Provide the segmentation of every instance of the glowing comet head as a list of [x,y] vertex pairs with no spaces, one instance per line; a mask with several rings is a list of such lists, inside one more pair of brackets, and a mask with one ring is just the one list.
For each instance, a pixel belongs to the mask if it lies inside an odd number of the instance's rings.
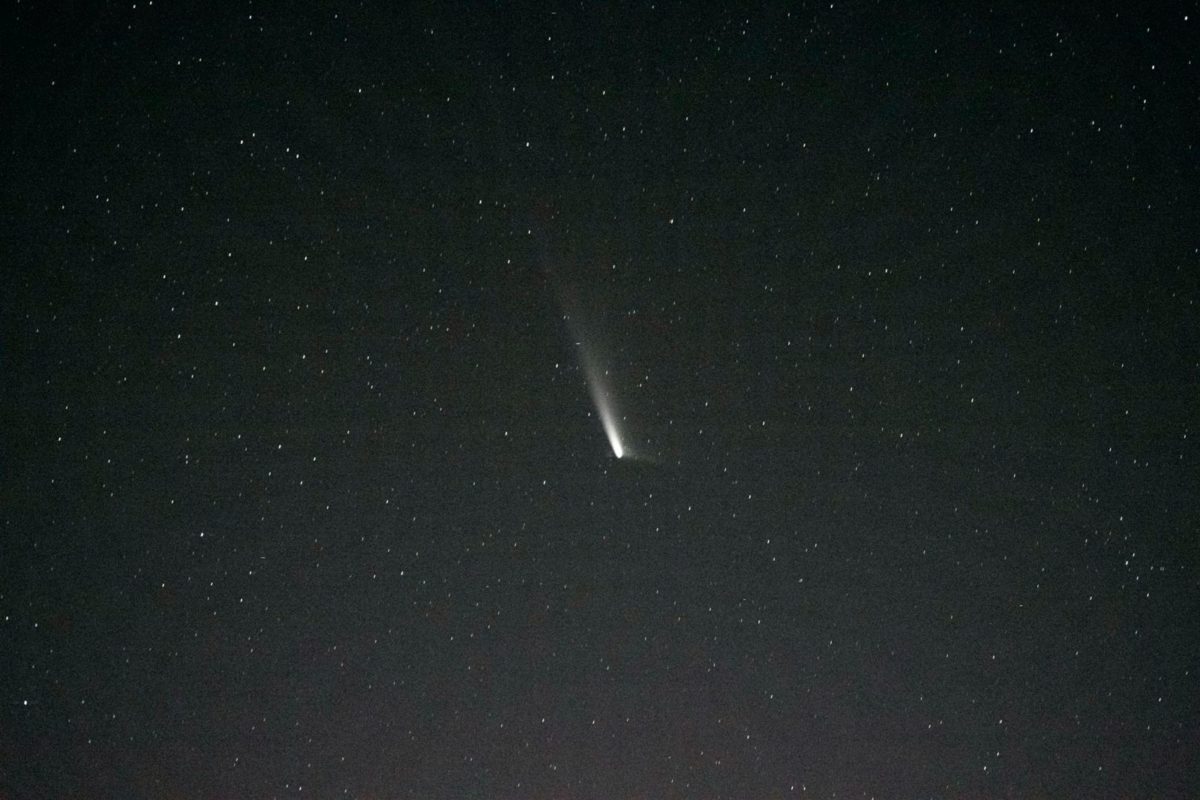
[[618,459],[622,459],[629,453],[622,442],[616,414],[611,400],[607,391],[604,372],[590,363],[586,363],[590,359],[585,359],[585,371],[587,373],[589,389],[604,431],[614,455]]
[[598,403],[602,425],[611,447],[616,458],[620,459],[625,455],[625,451],[620,439],[619,432],[612,417],[611,409],[606,404]]
[[571,299],[570,295],[564,293],[562,300],[566,319],[575,340],[577,350],[591,397],[612,452],[617,459],[634,458],[638,455],[628,449],[622,440],[618,414],[610,391],[608,371],[585,335],[581,325],[573,318],[577,315],[572,313],[576,304]]

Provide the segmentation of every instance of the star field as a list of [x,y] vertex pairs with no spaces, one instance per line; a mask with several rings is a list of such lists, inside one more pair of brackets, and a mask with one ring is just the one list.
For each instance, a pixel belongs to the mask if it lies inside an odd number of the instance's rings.
[[779,798],[1186,798],[1200,794],[1200,513],[1200,285],[1197,6],[1120,4],[1071,11],[1011,3],[941,8],[852,2],[720,8],[681,6],[159,3],[14,5],[3,12],[0,237],[0,798]]

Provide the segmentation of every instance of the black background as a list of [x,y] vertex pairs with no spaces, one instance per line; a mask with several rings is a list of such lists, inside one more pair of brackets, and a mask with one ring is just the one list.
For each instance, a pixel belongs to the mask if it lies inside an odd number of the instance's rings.
[[[379,798],[1192,797],[1200,792],[1198,516],[1198,42],[1195,4],[1113,6],[816,4],[771,7],[175,4],[11,4],[4,13],[0,323],[0,797],[333,797]],[[634,460],[611,458],[572,338],[602,354]],[[583,334],[566,324],[565,307],[587,312]]]

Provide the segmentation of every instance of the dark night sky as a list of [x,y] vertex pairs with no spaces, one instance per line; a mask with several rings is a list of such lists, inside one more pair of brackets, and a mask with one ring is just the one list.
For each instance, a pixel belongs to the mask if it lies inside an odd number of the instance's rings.
[[[219,798],[1100,798],[1200,796],[1200,105],[1200,14],[1195,3],[1064,12],[1044,6],[844,3],[723,11],[676,5],[617,10],[442,4],[309,9],[244,3],[159,3],[9,3],[0,22],[0,255],[0,798]],[[638,458],[613,458],[588,384],[613,403],[620,435]]]

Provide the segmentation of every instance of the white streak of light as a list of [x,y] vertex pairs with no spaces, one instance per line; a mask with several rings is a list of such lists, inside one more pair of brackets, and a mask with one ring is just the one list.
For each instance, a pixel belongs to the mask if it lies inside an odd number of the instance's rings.
[[616,458],[621,459],[626,455],[626,449],[622,443],[616,415],[613,405],[609,397],[605,380],[606,374],[593,360],[585,349],[583,355],[585,373],[590,393],[597,410],[602,426],[611,448]]
[[620,440],[619,433],[612,410],[600,391],[593,390],[593,394],[597,407],[602,425],[614,454],[619,459],[624,456],[624,448]]
[[603,429],[615,457],[620,460],[629,454],[622,442],[614,403],[611,398],[607,384],[607,372],[589,347],[581,329],[572,319],[570,313],[572,305],[568,300],[563,300],[563,306],[567,313],[567,321],[574,339],[591,397],[598,413]]

